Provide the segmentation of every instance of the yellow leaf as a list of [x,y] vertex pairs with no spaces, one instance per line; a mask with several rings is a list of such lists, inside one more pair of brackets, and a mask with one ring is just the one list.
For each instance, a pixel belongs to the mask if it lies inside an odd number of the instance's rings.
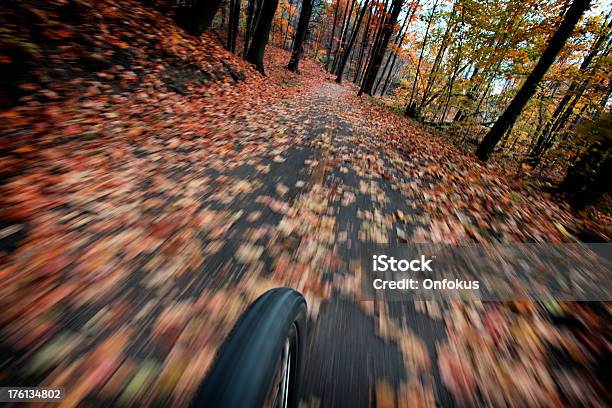
[[558,223],[555,223],[556,228],[562,233],[565,237],[573,239],[574,238],[572,234],[568,232],[564,226],[557,222]]

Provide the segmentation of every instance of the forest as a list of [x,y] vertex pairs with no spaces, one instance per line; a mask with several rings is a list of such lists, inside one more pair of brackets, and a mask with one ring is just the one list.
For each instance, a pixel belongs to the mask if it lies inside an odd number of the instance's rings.
[[[63,387],[65,406],[190,406],[237,323],[255,300],[272,288],[291,288],[303,294],[308,307],[303,379],[299,396],[300,407],[612,406],[609,383],[611,294],[610,241],[612,234],[612,5],[609,0],[5,0],[0,3],[0,387]],[[430,259],[434,275],[440,272],[436,249],[464,256],[449,265],[458,275],[481,265],[479,257],[465,261],[465,248],[484,252],[494,270],[477,277],[427,275],[442,282],[479,281],[481,292],[395,300],[369,296],[369,271],[362,261],[371,249],[417,251],[404,259]],[[534,248],[546,254],[569,254],[587,262],[577,266],[567,257],[559,269],[545,257],[526,256]],[[524,280],[515,265],[534,267],[536,280]],[[506,289],[505,296],[484,296],[496,284]]]
[[[264,72],[263,57],[266,37],[274,45],[292,52],[288,68],[296,72],[303,54],[321,64],[338,82],[351,81],[359,88],[358,95],[366,94],[409,117],[442,131],[455,143],[469,151],[475,151],[481,160],[503,161],[530,179],[536,179],[549,190],[561,192],[578,211],[610,193],[610,99],[612,92],[610,77],[610,57],[612,17],[609,4],[584,1],[418,1],[282,1],[231,1],[195,2],[187,9],[179,8],[178,21],[196,35],[209,26],[230,51],[243,56]],[[609,207],[609,199],[604,197],[602,205]],[[191,12],[200,7],[202,15]],[[188,14],[193,20],[181,19]]]

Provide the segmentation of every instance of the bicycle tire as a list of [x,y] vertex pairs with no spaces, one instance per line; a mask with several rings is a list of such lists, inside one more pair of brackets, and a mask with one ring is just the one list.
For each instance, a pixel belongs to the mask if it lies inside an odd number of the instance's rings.
[[221,407],[225,408],[262,407],[271,388],[279,359],[289,336],[295,337],[296,348],[291,358],[294,369],[289,372],[289,390],[287,400],[287,407],[297,407],[299,400],[299,387],[305,345],[307,313],[306,301],[300,293],[290,288],[278,288],[267,291],[255,301],[240,319],[219,351],[216,360],[201,386],[193,403],[193,407]]

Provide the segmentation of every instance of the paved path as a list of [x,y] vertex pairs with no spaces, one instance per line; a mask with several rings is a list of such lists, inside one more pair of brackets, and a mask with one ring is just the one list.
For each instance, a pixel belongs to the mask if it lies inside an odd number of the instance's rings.
[[[236,117],[220,117],[221,127],[204,136],[161,133],[136,140],[118,138],[110,145],[83,144],[79,155],[92,158],[89,166],[82,165],[77,179],[57,177],[62,184],[49,187],[49,200],[60,198],[51,212],[36,214],[14,246],[19,256],[4,272],[9,281],[0,291],[0,374],[24,385],[42,384],[67,387],[67,404],[148,405],[185,406],[198,387],[218,348],[246,307],[269,287],[290,286],[304,293],[309,303],[310,327],[302,400],[309,406],[453,406],[457,395],[485,405],[503,405],[515,397],[518,405],[545,405],[558,391],[555,384],[571,380],[565,367],[556,378],[543,368],[551,354],[537,344],[557,341],[548,321],[526,304],[517,311],[495,305],[446,304],[429,302],[387,303],[364,301],[360,288],[358,247],[369,244],[420,241],[444,241],[443,228],[434,233],[421,197],[413,196],[424,186],[436,184],[435,157],[411,156],[415,149],[396,139],[381,137],[380,130],[346,88],[325,83],[313,91]],[[55,160],[49,171],[62,173]],[[500,355],[513,364],[498,365]]]
[[[372,242],[396,242],[406,240],[418,223],[414,220],[419,213],[412,197],[403,193],[398,186],[412,181],[402,173],[403,158],[396,155],[389,157],[368,127],[345,114],[348,107],[343,101],[347,89],[328,83],[308,97],[285,102],[275,114],[285,118],[280,124],[288,136],[300,141],[278,155],[270,155],[261,162],[270,169],[262,174],[252,167],[236,169],[229,177],[241,177],[261,186],[250,195],[230,206],[229,211],[245,211],[240,220],[249,219],[248,214],[261,214],[255,223],[238,222],[232,226],[231,238],[217,255],[208,259],[215,270],[231,269],[230,276],[250,275],[249,269],[238,263],[228,264],[231,255],[254,229],[267,231],[260,238],[250,241],[253,246],[265,248],[261,256],[264,265],[259,274],[263,276],[273,273],[273,280],[298,288],[311,297],[319,287],[320,297],[310,327],[303,400],[328,406],[367,407],[376,397],[376,389],[395,388],[414,380],[427,383],[438,402],[449,406],[452,401],[443,386],[437,368],[435,343],[445,338],[444,323],[411,304],[391,303],[385,306],[384,319],[397,325],[394,335],[380,336],[380,310],[367,310],[357,301],[359,288],[355,286],[355,247]],[[392,337],[405,335],[417,337],[425,348],[402,351]],[[428,354],[420,357],[429,360],[425,367],[408,367],[403,360],[411,360],[410,352],[421,352]],[[229,210],[223,204],[217,210]],[[306,270],[306,279],[298,274]]]

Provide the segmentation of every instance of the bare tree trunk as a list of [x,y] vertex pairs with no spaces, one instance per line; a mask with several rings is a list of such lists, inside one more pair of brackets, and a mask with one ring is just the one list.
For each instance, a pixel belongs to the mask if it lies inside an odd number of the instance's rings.
[[[386,78],[383,88],[381,92],[381,96],[385,95],[388,87],[390,83],[391,76],[392,76],[396,61],[397,61],[398,54],[397,52],[393,54],[393,58],[391,62],[391,65]],[[408,19],[408,24],[404,33],[400,41],[398,46],[398,50],[400,50],[406,37],[407,32],[409,25],[413,18],[419,4],[418,0],[411,9],[411,13]]]
[[366,62],[362,76],[360,88],[357,96],[361,96],[363,92],[366,79],[372,67],[373,58],[377,53],[380,47],[382,39],[384,28],[386,24],[388,17],[388,13],[390,10],[389,0],[385,0],[385,2],[382,11],[380,11],[379,16],[375,30],[373,34],[373,42],[366,60]]
[[338,83],[342,82],[343,73],[350,54],[352,50],[357,36],[364,16],[366,11],[368,7],[369,0],[365,0],[365,2],[363,6],[356,22],[349,40],[348,46],[344,51],[338,69],[336,81]]
[[304,49],[304,44],[308,33],[308,29],[313,7],[313,0],[303,0],[300,16],[296,33],[294,38],[292,55],[287,68],[293,72],[298,72],[299,62]]
[[[415,8],[411,7],[407,12],[406,16],[394,41],[394,45],[398,48],[402,49],[401,48],[405,35],[405,30],[407,30],[407,26],[411,18]],[[389,78],[390,74],[393,69],[393,65],[397,56],[397,50],[391,50],[387,58],[381,74],[374,88],[374,94],[376,93],[381,83],[385,73],[392,59],[393,63],[389,71],[389,75],[387,75],[387,79]],[[383,95],[381,92],[381,96]]]
[[230,0],[230,14],[228,32],[227,42],[226,47],[229,51],[235,53],[236,49],[236,45],[238,32],[239,28],[240,8],[240,0]]
[[432,22],[435,16],[435,11],[438,4],[438,0],[436,0],[433,6],[431,18],[429,19],[424,37],[423,44],[421,48],[420,54],[416,69],[415,78],[412,89],[410,95],[410,99],[406,107],[404,114],[405,116],[414,117],[416,113],[416,109],[413,102],[414,94],[416,90],[419,74],[419,72],[422,61],[424,55],[424,51],[427,41]]
[[390,39],[403,4],[403,0],[392,0],[391,14],[388,20],[386,20],[381,28],[381,37],[379,45],[373,52],[371,62],[367,71],[362,88],[359,92],[359,94],[365,93],[369,95],[372,95],[374,84]]
[[369,37],[370,31],[370,26],[371,22],[374,12],[373,6],[370,6],[369,10],[368,19],[364,31],[361,44],[359,57],[358,58],[358,63],[353,80],[354,83],[357,83],[360,75],[366,48],[366,44]]
[[346,6],[344,12],[341,17],[342,17],[342,21],[340,25],[340,37],[337,44],[335,52],[332,52],[333,57],[333,61],[329,71],[334,73],[337,62],[337,56],[341,41],[343,33],[349,6],[349,0],[346,0]]
[[382,10],[378,13],[378,17],[375,22],[374,30],[371,37],[372,44],[366,56],[364,68],[362,72],[361,79],[358,81],[361,82],[360,89],[358,95],[361,95],[363,91],[363,84],[365,80],[367,72],[368,72],[371,66],[373,56],[378,49],[380,44],[383,28],[385,24],[387,17],[387,7],[389,3],[389,0],[385,0]]
[[[460,35],[459,43],[452,74],[449,83],[448,87],[448,92],[440,120],[441,123],[444,122],[448,109],[450,101],[452,94],[452,90],[457,76],[462,55],[462,51],[464,36],[463,30]],[[462,7],[461,14],[461,27],[463,27],[464,21],[464,7]]]
[[417,109],[417,115],[420,115],[420,112],[424,109],[427,104],[427,100],[435,79],[438,70],[442,59],[446,51],[448,39],[452,30],[454,30],[454,24],[453,20],[456,13],[456,7],[457,3],[455,2],[453,5],[452,11],[439,48],[429,75],[429,77],[425,88],[423,94],[421,101]]
[[332,56],[333,43],[335,34],[337,19],[338,15],[338,11],[340,7],[340,0],[338,0],[338,2],[334,11],[334,18],[333,22],[331,35],[328,50],[328,52],[326,64],[326,68],[329,72],[330,68],[330,64]]
[[243,50],[243,55],[246,55],[248,47],[249,41],[251,35],[255,11],[255,6],[256,0],[249,0],[247,12],[247,21],[245,30]]
[[267,44],[273,19],[278,5],[278,0],[263,0],[261,11],[253,36],[252,42],[245,58],[247,61],[255,65],[257,70],[265,76],[264,63],[264,56],[265,48]]
[[[337,69],[339,61],[341,58],[345,41],[345,38],[349,30],[351,17],[354,9],[355,0],[352,0],[350,10],[349,8],[348,13],[345,13],[345,23],[342,28],[340,37],[334,58],[334,61],[332,67],[332,72],[337,73]],[[348,7],[348,1],[347,4]]]

